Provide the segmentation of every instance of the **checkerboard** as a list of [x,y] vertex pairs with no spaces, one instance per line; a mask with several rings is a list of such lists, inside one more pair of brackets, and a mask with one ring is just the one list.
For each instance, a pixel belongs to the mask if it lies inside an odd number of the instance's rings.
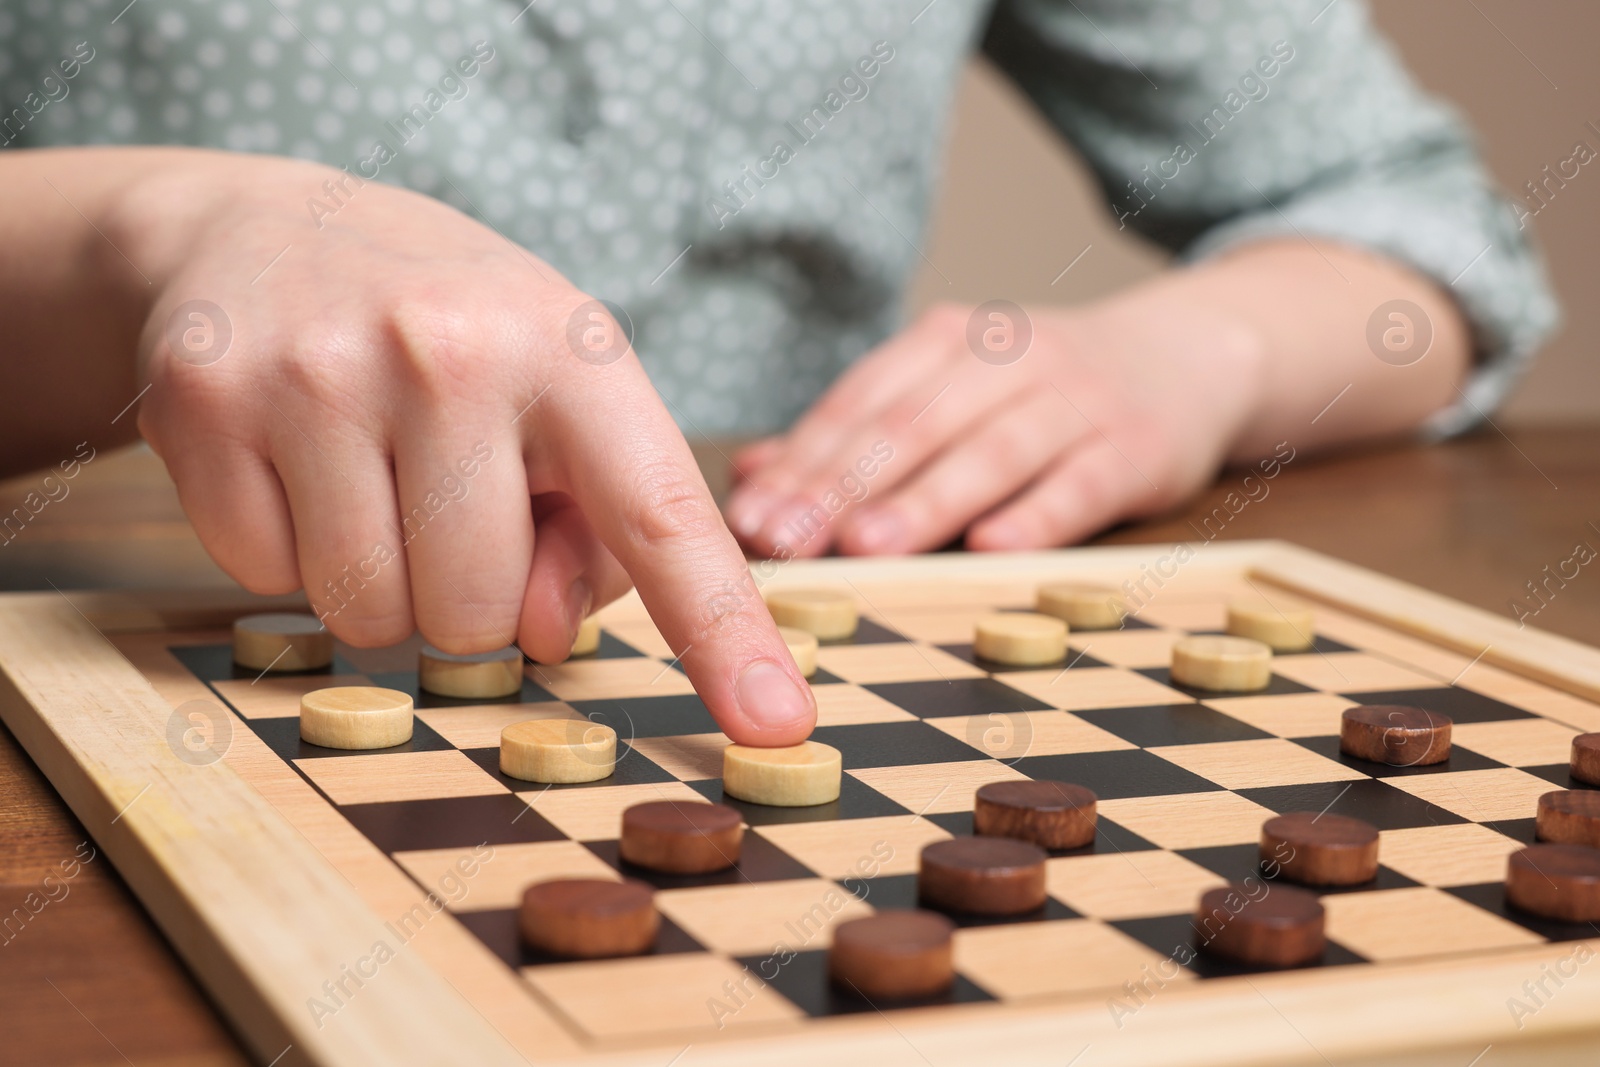
[[[493,1001],[496,1019],[537,1016],[573,1038],[577,1052],[705,1045],[743,1034],[788,1033],[861,1016],[897,1020],[943,1012],[981,1022],[996,1004],[1097,1009],[1121,1029],[1137,1026],[1144,1003],[1246,978],[1267,997],[1282,984],[1422,963],[1471,962],[1597,936],[1595,927],[1542,920],[1507,907],[1502,884],[1508,854],[1533,840],[1536,797],[1554,788],[1580,788],[1565,766],[1572,735],[1600,728],[1599,705],[1324,603],[1315,604],[1317,640],[1310,652],[1276,657],[1270,686],[1252,694],[1213,694],[1174,684],[1167,671],[1172,643],[1187,634],[1220,632],[1229,600],[1262,596],[1258,582],[1234,572],[1199,575],[1161,590],[1117,631],[1072,633],[1067,662],[1044,669],[1008,669],[976,659],[971,644],[974,620],[987,611],[1027,610],[1046,569],[996,580],[898,583],[849,578],[863,615],[856,637],[819,649],[817,739],[840,749],[845,773],[839,801],[811,809],[773,809],[723,797],[719,778],[723,737],[636,598],[606,609],[599,652],[555,666],[528,665],[522,692],[502,702],[464,702],[418,691],[415,643],[377,651],[341,647],[329,671],[263,676],[233,666],[225,630],[119,637],[118,645],[160,689],[216,700],[235,729],[227,761],[277,803],[384,915],[411,915],[421,894],[444,911],[454,949],[433,951],[432,962],[470,1000]],[[932,1001],[879,1005],[828,986],[825,953],[835,924],[877,910],[915,907],[918,852],[928,843],[972,832],[973,793],[983,783],[1028,778],[1079,782],[1100,797],[1098,836],[1090,846],[1049,856],[1047,904],[1036,913],[1005,919],[956,916],[956,986]],[[1256,846],[1262,822],[1277,813],[1311,810],[1361,817],[1381,830],[1381,872],[1368,886],[1322,891],[1330,943],[1323,960],[1296,974],[1259,973],[1197,953],[1190,917],[1203,890],[1261,874]],[[555,960],[520,944],[515,907],[527,884],[560,876],[642,879],[655,887],[664,923],[653,954],[591,963]],[[631,804],[666,799],[731,803],[749,824],[738,868],[707,876],[668,876],[631,867],[618,858],[619,814]],[[499,773],[497,742],[504,725],[534,717],[588,719],[615,727],[621,739],[615,775],[596,783],[540,787]],[[340,752],[299,740],[298,698],[311,688],[378,684],[414,695],[418,715],[411,742],[382,752]],[[1427,767],[1382,767],[1340,754],[1340,711],[1354,703],[1419,705],[1455,720],[1450,760]],[[527,1038],[519,1050],[540,1059],[539,1041]]]

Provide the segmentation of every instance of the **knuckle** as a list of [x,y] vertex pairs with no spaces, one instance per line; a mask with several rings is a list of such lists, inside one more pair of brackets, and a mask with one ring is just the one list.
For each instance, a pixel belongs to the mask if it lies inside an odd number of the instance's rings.
[[299,344],[284,352],[276,362],[276,370],[285,390],[311,403],[338,410],[350,410],[349,400],[361,375],[351,373],[359,358],[354,354],[360,350],[359,341],[342,329],[311,333],[319,338],[318,342]]
[[415,628],[415,621],[408,610],[399,610],[364,613],[337,610],[322,615],[323,623],[340,639],[356,648],[379,648],[397,644],[410,636]]
[[387,329],[394,343],[396,369],[407,382],[427,394],[444,396],[480,390],[494,375],[492,354],[499,347],[486,343],[484,332],[466,311],[434,302],[414,301],[400,305],[390,312]]
[[633,496],[634,506],[628,518],[633,536],[642,545],[654,547],[706,540],[717,535],[717,525],[711,518],[715,513],[706,488],[686,472],[668,462],[652,462],[640,467],[634,476]]
[[963,333],[971,310],[955,302],[939,301],[928,308],[919,319],[918,325],[937,335],[951,335]]

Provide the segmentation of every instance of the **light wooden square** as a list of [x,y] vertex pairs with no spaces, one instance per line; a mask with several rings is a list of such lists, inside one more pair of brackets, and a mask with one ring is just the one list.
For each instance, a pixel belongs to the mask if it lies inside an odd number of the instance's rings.
[[687,677],[664,661],[642,656],[595,660],[571,660],[558,665],[539,667],[538,682],[562,701],[593,700],[692,694],[694,690]]
[[1600,731],[1600,705],[1550,688],[1532,680],[1484,664],[1480,661],[1468,668],[1456,684],[1462,687],[1571,726],[1585,732]]
[[629,742],[634,749],[681,781],[718,779],[722,777],[724,751],[731,742],[727,736],[719,732],[665,737],[637,738]]
[[753,828],[753,832],[767,839],[821,877],[839,879],[915,873],[918,869],[921,849],[926,845],[953,836],[936,824],[915,815],[896,815],[872,818],[765,825]]
[[1137,617],[1139,621],[1159,627],[1193,633],[1203,631],[1209,632],[1222,631],[1226,624],[1226,599],[1218,599],[1203,602],[1183,603],[1166,603],[1159,600],[1152,601],[1139,610]]
[[1337,736],[1341,731],[1342,712],[1353,705],[1353,700],[1328,693],[1314,692],[1277,695],[1207,698],[1203,703],[1249,725],[1281,737]]
[[1430,675],[1436,680],[1432,684],[1439,685],[1456,678],[1471,665],[1475,655],[1456,653],[1421,639],[1408,636],[1379,623],[1359,618],[1325,607],[1317,607],[1319,633],[1342,643],[1384,656]]
[[1053,755],[1130,749],[1137,746],[1068,712],[1058,711],[991,713],[986,715],[937,717],[925,720],[928,724],[961,740],[995,759],[1012,760],[1028,756]]
[[1556,788],[1551,782],[1514,768],[1505,768],[1392,777],[1385,779],[1387,783],[1461,816],[1477,822],[1533,818],[1537,814],[1537,797]]
[[812,688],[818,711],[817,726],[838,726],[915,720],[915,716],[873,693],[854,684],[822,684]]
[[993,994],[1007,1000],[1046,995],[1119,989],[1125,982],[1151,982],[1193,979],[1194,975],[1148,947],[1098,921],[1077,919],[1001,925],[957,930],[954,943],[956,969]]
[[1380,831],[1380,863],[1422,884],[1443,887],[1504,881],[1506,876],[1508,855],[1522,847],[1522,843],[1476,823],[1453,824]]
[[545,790],[541,792],[520,792],[516,794],[538,813],[568,836],[579,841],[617,839],[620,835],[622,811],[634,804],[665,800],[704,804],[707,799],[680,782],[667,782]]
[[984,677],[987,673],[969,663],[930,645],[907,642],[893,642],[880,644],[822,647],[818,652],[818,665],[836,676],[859,685],[915,681]]
[[1382,961],[1437,955],[1477,953],[1493,949],[1542,944],[1545,939],[1519,926],[1435,888],[1420,887],[1381,891],[1330,895],[1321,898],[1327,913],[1327,937],[1371,960]]
[[1162,849],[1052,858],[1046,862],[1048,893],[1083,915],[1106,920],[1193,913],[1203,891],[1226,883],[1224,879],[1187,859]]
[[920,815],[974,810],[974,793],[981,786],[992,782],[1029,780],[1024,775],[994,758],[974,761],[867,768],[845,772]]
[[326,688],[346,686],[370,686],[374,683],[364,674],[342,675],[266,675],[256,680],[232,679],[213,683],[214,689],[246,719],[291,717],[300,715],[300,698],[307,693]]
[[460,751],[450,750],[297,759],[294,763],[337,804],[342,805],[502,794],[510,791]]
[[1099,813],[1161,847],[1175,850],[1258,842],[1262,824],[1277,813],[1232,792],[1218,791],[1206,793],[1102,800],[1098,804]]
[[1500,762],[1515,766],[1567,765],[1570,761],[1572,740],[1578,731],[1568,726],[1542,719],[1518,719],[1475,723],[1457,723],[1452,726],[1452,743]]
[[514,723],[536,719],[582,719],[581,715],[567,705],[556,701],[528,704],[499,704],[445,707],[418,710],[415,715],[457,748],[498,748],[502,731]]
[[[560,1012],[593,1038],[604,1040],[652,1036],[688,1040],[700,1035],[714,1035],[719,1029],[753,1026],[803,1018],[803,1012],[749,971],[727,957],[705,953],[683,953],[658,956],[525,968],[522,973],[527,981]],[[730,988],[738,992],[738,1002],[729,996]],[[725,1013],[712,1012],[717,1004],[726,1009]]]
[[1255,740],[1155,747],[1147,750],[1228,789],[1235,789],[1366,779],[1365,773],[1324,757],[1286,739],[1274,738]]
[[1054,707],[1069,711],[1159,705],[1194,702],[1192,697],[1128,669],[1109,667],[1074,667],[1064,670],[1057,668],[1039,671],[1006,672],[1002,677],[1006,684]]
[[1105,663],[1133,669],[1170,666],[1172,645],[1185,634],[1159,629],[1118,631],[1082,631],[1069,634],[1069,646]]
[[[484,845],[471,849],[441,849],[394,853],[393,859],[456,912],[519,907],[524,892],[532,884],[559,878],[575,878],[619,880],[621,876],[591,851],[575,841],[565,840]],[[453,884],[465,886],[464,890],[449,892]],[[476,874],[467,874],[476,865]]]
[[656,894],[657,907],[707,948],[733,955],[754,955],[825,948],[831,944],[832,928],[839,923],[872,914],[874,909],[832,880],[817,878],[668,890]]
[[1273,656],[1273,673],[1316,689],[1338,693],[1346,693],[1416,688],[1436,688],[1444,684],[1444,680],[1364,652],[1339,652],[1322,654],[1312,653]]
[[1571,695],[1543,687],[1539,687],[1511,698],[1497,697],[1520,708],[1572,727],[1584,732],[1600,731],[1600,705]]
[[959,609],[930,611],[920,610],[895,611],[884,623],[901,634],[914,640],[936,645],[969,643],[973,641],[977,619],[995,609],[991,607],[975,605]]

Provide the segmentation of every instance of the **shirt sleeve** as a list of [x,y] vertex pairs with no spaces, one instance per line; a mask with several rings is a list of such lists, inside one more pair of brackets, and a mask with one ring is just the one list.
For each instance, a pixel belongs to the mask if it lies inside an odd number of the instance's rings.
[[1411,266],[1451,292],[1471,326],[1478,366],[1459,403],[1433,416],[1425,430],[1439,436],[1475,426],[1508,394],[1559,320],[1558,309],[1527,226],[1528,216],[1494,191],[1465,124],[1449,107],[1417,88],[1359,0],[999,0],[983,48],[1086,158],[1120,222],[1193,262],[1246,242],[1271,237],[1324,238],[1372,249]]

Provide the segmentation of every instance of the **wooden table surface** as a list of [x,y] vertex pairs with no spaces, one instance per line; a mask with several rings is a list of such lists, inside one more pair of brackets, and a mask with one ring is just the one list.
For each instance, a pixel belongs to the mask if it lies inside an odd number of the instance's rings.
[[[1542,603],[1529,595],[1526,582],[1541,582],[1583,545],[1600,552],[1600,426],[1488,433],[1432,448],[1406,446],[1326,459],[1296,458],[1271,482],[1243,484],[1244,472],[1229,472],[1195,504],[1172,516],[1115,531],[1100,540],[1111,543],[1281,537],[1508,616],[1517,598],[1537,614],[1528,623],[1600,646],[1600,566],[1583,568],[1562,586],[1550,581]],[[7,731],[0,727],[0,919],[21,907],[28,921],[0,931],[0,1065],[191,1067],[247,1063],[248,1057],[102,855],[66,881],[58,865],[90,854],[93,843]],[[0,589],[203,586],[225,582],[193,537],[158,460],[138,450],[98,457],[0,551]],[[1424,1067],[1593,1064],[1596,1051],[1554,1045],[1491,1050],[1462,1049],[1392,1062]],[[40,484],[36,477],[0,483],[0,505],[7,510]],[[715,487],[719,456],[713,447],[701,452]]]

